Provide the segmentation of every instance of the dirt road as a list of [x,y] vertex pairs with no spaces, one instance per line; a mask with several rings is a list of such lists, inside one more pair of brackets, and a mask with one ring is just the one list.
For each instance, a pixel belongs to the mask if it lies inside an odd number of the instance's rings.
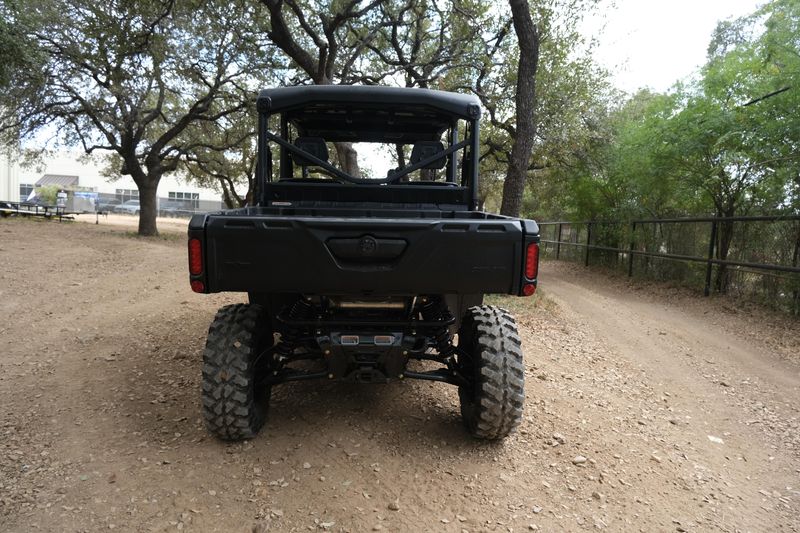
[[559,264],[544,265],[539,299],[495,299],[518,314],[527,363],[527,413],[520,431],[500,445],[472,441],[461,428],[455,388],[437,384],[407,382],[380,387],[308,382],[288,385],[274,392],[269,422],[259,438],[242,444],[225,444],[208,436],[199,417],[199,361],[208,324],[218,306],[240,300],[237,296],[191,294],[185,275],[185,246],[182,236],[147,241],[125,235],[119,227],[0,219],[0,531],[330,531],[717,531],[800,531],[800,345],[798,321],[736,307],[726,300],[705,301],[672,289],[637,286]]

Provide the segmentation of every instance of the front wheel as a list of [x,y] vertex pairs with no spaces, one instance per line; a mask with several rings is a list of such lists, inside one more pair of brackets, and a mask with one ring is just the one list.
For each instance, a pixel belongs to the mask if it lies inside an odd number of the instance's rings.
[[254,437],[265,422],[270,392],[269,386],[258,384],[264,372],[266,356],[262,355],[265,349],[270,348],[273,339],[269,320],[261,306],[255,305],[237,304],[223,307],[218,311],[210,327],[203,356],[202,389],[202,400],[205,422],[209,431],[224,440],[235,441]]
[[516,429],[522,419],[524,400],[524,366],[520,340],[514,318],[505,310],[494,306],[482,306],[470,307],[459,330],[458,361],[461,371],[470,384],[459,387],[462,418],[469,432],[478,439],[496,440],[504,438]]

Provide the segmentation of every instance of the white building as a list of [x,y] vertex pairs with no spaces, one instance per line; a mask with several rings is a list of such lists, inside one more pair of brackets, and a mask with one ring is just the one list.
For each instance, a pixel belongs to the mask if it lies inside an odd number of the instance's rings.
[[[45,157],[32,168],[22,167],[0,154],[0,200],[16,202],[25,200],[34,188],[45,185],[54,184],[70,188],[79,188],[100,193],[101,198],[108,199],[115,198],[121,202],[133,198],[138,198],[138,189],[130,176],[119,176],[112,179],[102,175],[100,165],[82,158],[82,151],[62,151],[50,157]],[[206,210],[219,209],[221,205],[221,195],[213,189],[200,187],[183,179],[176,173],[170,173],[163,176],[158,186],[158,197],[163,200],[170,199],[187,201],[196,209]]]
[[0,151],[0,201],[18,201],[20,192],[19,181],[19,167]]

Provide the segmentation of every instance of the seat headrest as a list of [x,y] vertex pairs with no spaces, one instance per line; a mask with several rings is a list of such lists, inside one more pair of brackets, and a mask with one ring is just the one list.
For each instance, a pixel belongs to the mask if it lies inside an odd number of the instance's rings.
[[[444,146],[442,142],[438,141],[418,141],[414,146],[410,158],[410,163],[415,164],[434,155],[444,151]],[[428,169],[440,169],[444,168],[447,162],[447,157],[443,157],[421,168]]]
[[[298,148],[309,153],[322,161],[327,162],[329,157],[328,150],[325,140],[320,137],[297,137],[293,144]],[[299,154],[292,153],[292,159],[295,164],[302,166],[314,166],[316,164]]]

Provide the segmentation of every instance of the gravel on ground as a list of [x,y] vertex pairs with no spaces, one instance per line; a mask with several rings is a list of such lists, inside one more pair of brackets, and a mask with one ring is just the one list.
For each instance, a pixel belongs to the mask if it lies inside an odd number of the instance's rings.
[[525,352],[527,401],[520,430],[498,445],[472,440],[461,425],[456,388],[429,382],[403,382],[382,386],[323,383],[291,383],[274,389],[268,423],[256,439],[233,445],[209,437],[200,417],[200,358],[208,326],[219,306],[243,301],[242,294],[198,295],[189,290],[183,225],[152,239],[135,238],[124,224],[65,223],[3,218],[0,231],[0,531],[419,531],[800,531],[800,330],[798,320],[669,287],[615,279],[562,263],[544,263],[537,298],[489,297],[516,314]]

